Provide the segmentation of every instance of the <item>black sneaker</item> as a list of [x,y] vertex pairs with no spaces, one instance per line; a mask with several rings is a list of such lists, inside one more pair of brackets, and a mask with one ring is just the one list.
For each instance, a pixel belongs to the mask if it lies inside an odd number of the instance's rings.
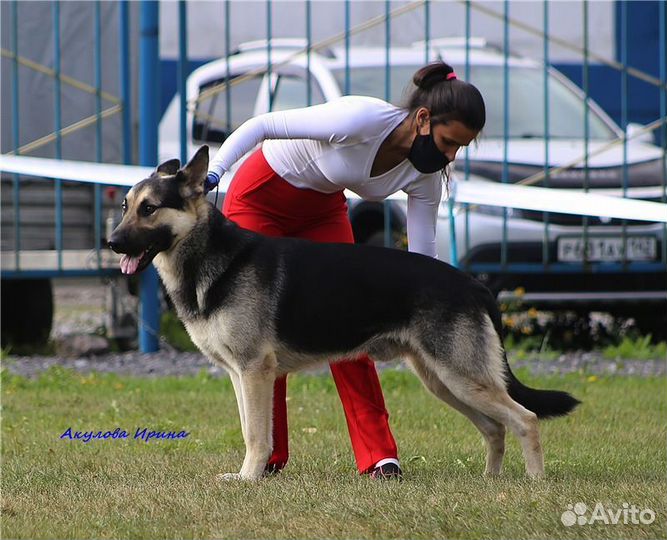
[[402,480],[402,472],[401,467],[394,463],[387,463],[373,469],[370,473],[370,477],[377,480]]

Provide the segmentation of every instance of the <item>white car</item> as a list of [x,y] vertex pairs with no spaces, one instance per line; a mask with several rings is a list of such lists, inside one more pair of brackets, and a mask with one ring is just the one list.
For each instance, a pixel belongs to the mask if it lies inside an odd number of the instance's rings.
[[[651,134],[628,141],[602,149],[624,133],[592,100],[585,121],[585,96],[577,86],[559,72],[536,61],[503,54],[477,38],[469,41],[468,52],[462,39],[431,40],[428,55],[423,44],[401,48],[354,47],[303,53],[306,43],[300,40],[272,40],[270,52],[265,41],[245,44],[229,57],[208,63],[192,73],[187,82],[187,127],[188,155],[205,142],[215,151],[226,136],[248,118],[272,110],[280,110],[320,103],[347,94],[376,96],[400,104],[414,72],[428,61],[440,58],[454,66],[460,77],[478,86],[486,101],[487,122],[478,144],[458,154],[454,176],[459,183],[469,178],[514,183],[543,171],[547,153],[551,167],[563,166],[580,158],[579,165],[549,176],[548,187],[586,189],[595,192],[660,201],[664,187],[664,150],[651,143]],[[487,283],[495,292],[522,286],[533,301],[554,301],[644,299],[667,300],[665,288],[665,232],[662,224],[613,220],[492,207],[455,208],[458,264]],[[385,218],[382,204],[352,200],[350,214],[357,242],[383,242]],[[159,160],[180,156],[179,133],[179,96],[174,97],[160,124]],[[446,201],[442,202],[437,234],[439,258],[450,260],[450,223]],[[405,203],[393,202],[389,213],[394,243],[401,243],[405,226]],[[509,114],[505,123],[503,91],[505,69],[509,75]],[[549,108],[549,139],[545,140],[545,73],[548,79]],[[215,92],[210,91],[228,78],[232,84]],[[224,177],[222,188],[232,178],[233,170]]]

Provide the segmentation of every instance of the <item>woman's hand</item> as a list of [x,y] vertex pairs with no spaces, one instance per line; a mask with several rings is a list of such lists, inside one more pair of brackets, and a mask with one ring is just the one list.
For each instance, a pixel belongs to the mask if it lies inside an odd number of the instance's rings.
[[205,193],[208,193],[218,185],[220,180],[220,176],[214,172],[209,172],[205,181],[204,185],[204,189]]

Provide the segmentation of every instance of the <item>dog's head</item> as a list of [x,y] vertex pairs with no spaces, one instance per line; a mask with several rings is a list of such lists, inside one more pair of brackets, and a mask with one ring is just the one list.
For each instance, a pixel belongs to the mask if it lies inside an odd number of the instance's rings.
[[108,244],[113,251],[122,255],[120,263],[122,273],[133,274],[140,272],[147,267],[158,253],[170,250],[192,230],[203,211],[207,211],[208,205],[205,198],[204,185],[208,167],[208,147],[203,145],[184,168],[180,168],[180,162],[176,159],[170,160],[158,166],[153,174],[132,187],[122,204],[122,220],[110,236]]

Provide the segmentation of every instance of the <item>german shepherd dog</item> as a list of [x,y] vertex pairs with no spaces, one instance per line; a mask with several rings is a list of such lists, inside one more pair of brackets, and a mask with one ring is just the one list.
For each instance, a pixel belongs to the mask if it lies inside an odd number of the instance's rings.
[[378,361],[403,357],[430,392],[469,418],[482,434],[487,445],[486,474],[495,475],[501,472],[506,427],[520,439],[528,476],[542,476],[544,469],[537,419],[566,415],[580,402],[565,392],[536,390],[523,386],[513,375],[506,360],[501,335],[501,318],[492,294],[475,279],[445,263],[429,257],[393,249],[346,244],[326,244],[286,238],[270,238],[242,229],[227,219],[205,198],[204,183],[208,166],[208,147],[203,146],[183,169],[177,159],[162,163],[151,176],[132,187],[123,203],[123,219],[110,237],[109,248],[122,255],[119,266],[126,275],[140,272],[153,261],[171,299],[192,340],[210,360],[228,370],[236,395],[246,452],[240,472],[218,476],[223,479],[255,480],[262,477],[272,449],[272,406],[274,379],[281,375],[318,363],[358,357],[366,353]]

